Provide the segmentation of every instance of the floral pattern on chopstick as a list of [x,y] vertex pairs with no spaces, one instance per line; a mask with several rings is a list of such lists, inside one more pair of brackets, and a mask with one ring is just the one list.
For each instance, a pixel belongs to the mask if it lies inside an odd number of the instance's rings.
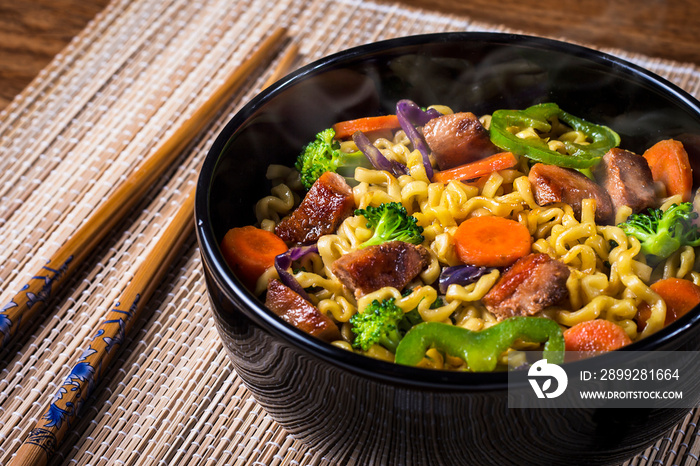
[[102,375],[103,368],[107,366],[115,351],[125,340],[128,327],[140,301],[140,295],[137,294],[127,311],[120,309],[121,303],[116,303],[115,307],[109,311],[106,319],[100,326],[91,341],[57,391],[47,409],[40,419],[44,422],[31,432],[28,441],[42,448],[49,457],[53,454],[55,446],[55,432],[68,428],[77,415]]
[[[10,304],[16,306],[16,304],[12,301],[2,309],[2,313],[0,315],[0,335],[2,335],[2,342],[0,346],[4,346],[5,342],[9,339],[12,328],[12,320],[4,312],[9,308]],[[21,321],[21,315],[19,319]]]
[[[0,311],[0,334],[1,336],[0,347],[4,347],[20,326],[23,313],[20,308],[25,305],[29,310],[38,303],[45,304],[52,295],[53,285],[62,279],[66,274],[69,266],[73,260],[72,254],[57,268],[48,267],[51,261],[47,261],[47,265],[43,266],[42,270],[49,272],[45,275],[39,275],[31,277],[33,281],[39,280],[41,284],[40,288],[36,291],[37,286],[31,282],[23,286],[18,294],[6,304],[3,307]],[[22,297],[25,301],[16,302],[17,297]]]

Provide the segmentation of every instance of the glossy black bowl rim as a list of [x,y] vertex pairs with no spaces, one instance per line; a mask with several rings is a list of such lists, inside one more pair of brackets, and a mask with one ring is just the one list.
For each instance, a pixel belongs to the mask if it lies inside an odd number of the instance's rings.
[[[223,258],[209,221],[209,208],[210,182],[227,141],[260,107],[290,86],[318,72],[361,60],[366,56],[398,48],[419,46],[423,44],[479,41],[501,46],[529,47],[566,53],[608,67],[613,71],[640,79],[693,112],[700,115],[700,103],[688,93],[665,79],[635,64],[614,56],[582,46],[546,38],[508,33],[474,32],[448,32],[401,37],[354,47],[322,58],[307,65],[284,77],[255,96],[233,116],[215,140],[203,162],[196,188],[195,210],[196,232],[202,257],[218,288],[253,322],[302,351],[355,374],[401,386],[433,390],[464,391],[506,390],[509,376],[505,372],[485,373],[451,372],[403,366],[374,359],[330,345],[295,328],[280,319],[269,310],[233,276]],[[700,314],[696,309],[653,335],[625,347],[624,351],[652,351],[660,348],[673,347],[673,340],[700,323]],[[605,355],[597,357],[604,363]]]

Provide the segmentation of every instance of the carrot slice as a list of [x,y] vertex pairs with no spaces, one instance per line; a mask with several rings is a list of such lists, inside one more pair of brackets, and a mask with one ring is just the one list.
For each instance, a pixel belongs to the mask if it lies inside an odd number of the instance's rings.
[[283,240],[273,233],[253,226],[244,226],[230,229],[223,238],[221,245],[222,252],[227,263],[249,289],[254,288],[257,280],[269,267],[273,266],[275,257],[287,251],[288,247]]
[[495,171],[502,170],[514,167],[517,163],[517,159],[512,152],[501,152],[479,160],[435,173],[433,177],[434,182],[446,183],[453,180],[471,180],[491,173]]
[[[700,304],[700,287],[688,280],[675,278],[666,278],[653,283],[650,287],[653,291],[660,295],[666,304],[666,315],[664,325],[667,326]],[[647,303],[643,302],[638,308],[637,318],[638,328],[639,332],[644,329],[647,321],[651,314],[651,309]]]
[[336,123],[332,127],[335,131],[335,139],[344,139],[352,136],[357,131],[361,131],[365,133],[382,130],[389,130],[401,128],[396,115],[384,115],[380,116],[368,117],[358,119],[345,121]]
[[625,331],[622,327],[610,321],[603,319],[596,319],[594,320],[581,322],[566,330],[563,333],[566,351],[593,352],[616,350],[632,342]]
[[663,183],[669,196],[678,194],[682,195],[683,202],[689,201],[691,197],[692,184],[693,180],[692,171],[688,155],[681,142],[672,139],[668,139],[657,143],[645,151],[643,155],[651,169],[653,180]]
[[501,217],[489,216],[471,217],[461,223],[455,232],[453,238],[458,257],[465,263],[478,266],[501,267],[513,264],[516,260],[529,254],[531,249],[532,239],[527,227],[515,221]]

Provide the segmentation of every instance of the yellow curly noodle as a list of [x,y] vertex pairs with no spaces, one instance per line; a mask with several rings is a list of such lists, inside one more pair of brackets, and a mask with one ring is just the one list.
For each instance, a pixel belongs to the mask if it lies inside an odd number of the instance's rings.
[[695,263],[695,249],[690,246],[683,246],[657,267],[653,270],[652,275],[654,279],[677,278],[687,279],[693,281],[693,273],[698,274],[694,271]]
[[483,127],[487,130],[489,130],[492,116],[489,113],[478,118]]
[[678,194],[679,195],[674,195],[669,197],[665,197],[662,201],[660,206],[659,207],[661,210],[666,211],[671,205],[676,204],[681,204],[682,202],[682,195]]
[[448,106],[442,105],[432,105],[427,108],[429,109],[434,109],[441,113],[441,114],[445,115],[454,113],[452,109]]
[[633,212],[630,206],[622,206],[617,209],[617,210],[615,214],[615,220],[614,224],[617,225],[626,221],[628,218]]
[[478,331],[484,328],[485,321],[484,308],[480,303],[475,302],[473,303],[466,303],[455,313],[454,317],[455,325],[474,331]]
[[700,286],[700,273],[694,271],[689,275],[691,275],[690,280],[695,284],[699,286]]
[[[567,327],[589,320],[606,319],[621,325],[633,340],[650,335],[663,326],[666,310],[665,302],[647,285],[663,277],[686,278],[700,285],[700,271],[695,268],[695,248],[684,247],[654,268],[647,264],[637,239],[626,235],[619,227],[595,224],[595,200],[583,201],[580,222],[570,206],[562,202],[540,207],[535,201],[531,185],[527,177],[529,163],[523,157],[515,168],[494,173],[477,182],[431,183],[426,176],[421,154],[414,150],[403,131],[397,131],[392,139],[380,138],[373,142],[386,158],[405,164],[411,173],[397,178],[385,171],[357,168],[354,175],[358,183],[353,189],[356,209],[388,202],[400,202],[424,229],[424,245],[430,253],[430,264],[408,287],[411,291],[405,297],[396,288],[386,287],[357,299],[331,272],[331,264],[343,255],[356,250],[372,234],[362,216],[352,216],[345,220],[336,232],[318,239],[319,253],[308,256],[294,275],[320,310],[339,324],[342,339],[333,344],[346,350],[362,352],[353,348],[350,318],[373,301],[392,297],[404,313],[416,308],[424,320],[447,323],[477,331],[496,324],[496,318],[480,301],[499,279],[500,271],[494,270],[468,286],[450,285],[441,305],[431,309],[439,294],[431,284],[436,283],[442,267],[461,264],[455,252],[453,234],[460,223],[471,216],[492,215],[514,219],[527,227],[533,238],[532,251],[543,253],[566,264],[572,272],[566,284],[569,294],[569,300],[539,313]],[[274,167],[267,173],[274,185],[271,195],[261,200],[255,208],[259,223],[269,230],[299,202],[300,185],[295,170]],[[522,130],[520,135],[545,139],[553,150],[562,150],[562,139],[586,144],[586,136],[555,121],[550,134],[539,134],[531,128]],[[425,367],[453,370],[464,369],[464,362],[430,349],[421,363]],[[643,332],[638,334],[635,319],[638,305],[644,301],[650,305],[651,315]],[[392,362],[394,355],[377,344],[364,354]],[[262,293],[269,278],[277,275],[272,267],[260,278],[256,291]],[[625,221],[632,211],[624,206],[617,212],[615,225]],[[681,200],[677,196],[664,199],[659,205],[665,209]],[[341,143],[341,151],[355,151],[358,147],[350,140]],[[479,119],[486,128],[490,125],[490,114]],[[452,113],[450,107],[436,107],[442,113]],[[513,350],[529,348],[528,344],[518,343]]]
[[271,194],[261,199],[256,203],[255,210],[256,219],[261,228],[272,232],[279,220],[290,213],[299,202],[300,198],[298,194],[302,186],[300,181],[299,172],[292,168],[280,165],[269,165],[266,176],[272,183]]

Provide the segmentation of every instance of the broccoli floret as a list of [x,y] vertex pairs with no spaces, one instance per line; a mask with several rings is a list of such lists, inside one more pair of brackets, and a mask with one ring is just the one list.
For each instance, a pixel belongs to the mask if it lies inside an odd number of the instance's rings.
[[674,204],[664,212],[660,209],[649,209],[644,213],[630,215],[626,222],[617,225],[629,236],[633,236],[640,240],[642,252],[647,255],[657,256],[660,260],[666,258],[682,246],[688,245],[694,247],[700,245],[700,233],[694,221],[699,215],[694,211],[690,202],[679,204]]
[[374,300],[362,313],[358,313],[351,317],[352,330],[356,336],[353,343],[354,347],[366,351],[374,344],[378,344],[394,353],[402,337],[413,327],[423,321],[417,308],[405,313],[395,303],[395,299],[391,297],[382,301]]
[[[398,328],[402,335],[405,335],[406,332],[423,321],[422,317],[416,308],[404,314],[401,320],[398,324]],[[430,308],[433,308],[432,304]]]
[[402,337],[402,334],[399,329],[399,324],[404,317],[403,311],[395,303],[394,297],[382,300],[384,301],[373,300],[371,304],[365,308],[364,312],[353,315],[350,320],[352,327],[352,331],[356,336],[353,343],[354,347],[367,351],[374,344],[378,344],[394,353]]
[[361,151],[349,152],[342,152],[338,141],[334,140],[336,130],[329,128],[317,133],[315,140],[306,145],[297,159],[294,167],[300,172],[301,181],[305,188],[309,189],[322,174],[328,171],[335,172],[345,177],[350,184],[354,184],[354,172],[356,167],[372,168],[371,163]]
[[374,231],[372,237],[359,246],[361,248],[390,241],[402,241],[414,244],[421,244],[425,238],[422,236],[423,228],[417,225],[417,219],[407,213],[406,209],[399,203],[393,202],[388,203],[384,203],[377,207],[368,206],[366,209],[357,209],[354,215],[361,215],[365,217],[367,221],[367,227]]

